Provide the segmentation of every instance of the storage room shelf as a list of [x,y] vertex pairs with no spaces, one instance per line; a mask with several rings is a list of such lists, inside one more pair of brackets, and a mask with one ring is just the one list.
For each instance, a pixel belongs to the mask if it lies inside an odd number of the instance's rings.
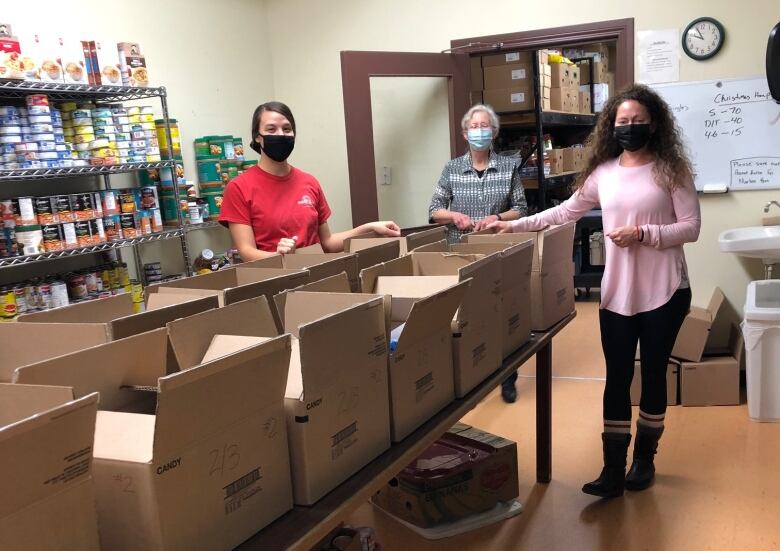
[[167,93],[164,87],[147,88],[141,87],[107,86],[98,86],[56,83],[33,82],[18,80],[0,79],[0,98],[22,98],[29,94],[44,93],[52,100],[76,100],[93,99],[103,101],[109,101],[132,100],[157,97],[165,97]]
[[[546,176],[545,179],[545,185],[547,190],[555,189],[573,184],[579,172],[573,171],[575,172],[567,172],[559,174]],[[522,178],[522,184],[525,189],[538,189],[538,180],[536,176],[530,176]]]
[[147,169],[151,169],[174,166],[174,161],[169,161],[151,162],[129,163],[106,166],[96,166],[61,168],[33,169],[0,170],[0,182],[9,181],[18,181],[59,178],[72,176],[113,174],[130,172]]
[[[547,127],[588,126],[594,126],[597,118],[595,114],[582,114],[553,111],[543,111],[541,114],[542,124]],[[500,121],[502,126],[534,126],[536,123],[536,116],[534,111],[527,112],[507,113],[499,115]]]
[[0,269],[46,261],[67,257],[95,253],[146,243],[165,240],[180,237],[185,234],[194,231],[218,227],[220,222],[210,221],[199,224],[186,225],[182,227],[170,228],[160,232],[135,238],[105,243],[88,247],[84,247],[33,255],[0,258]]

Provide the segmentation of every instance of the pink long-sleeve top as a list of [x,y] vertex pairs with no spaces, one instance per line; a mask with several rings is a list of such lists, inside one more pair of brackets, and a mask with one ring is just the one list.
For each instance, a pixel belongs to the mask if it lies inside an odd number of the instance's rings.
[[[687,285],[687,268],[682,244],[698,240],[701,219],[698,199],[692,181],[685,182],[671,193],[655,182],[654,162],[634,167],[621,166],[617,158],[601,165],[589,176],[583,187],[562,204],[527,218],[522,218],[511,223],[514,232],[540,230],[550,225],[556,225],[578,220],[597,205],[601,204],[606,254],[605,269],[601,285],[601,307],[619,314],[629,316],[655,309],[668,302],[676,290]],[[640,226],[644,231],[644,240],[623,248],[617,246],[605,235],[621,226]]]

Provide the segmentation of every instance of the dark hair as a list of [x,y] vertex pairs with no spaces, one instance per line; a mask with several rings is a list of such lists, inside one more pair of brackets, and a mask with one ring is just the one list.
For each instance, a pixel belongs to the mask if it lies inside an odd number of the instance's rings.
[[622,150],[614,136],[614,128],[618,107],[625,101],[633,100],[643,105],[649,113],[651,122],[655,127],[648,143],[648,148],[656,157],[655,173],[657,181],[670,192],[691,182],[693,175],[692,167],[685,150],[679,128],[667,103],[655,92],[645,85],[634,84],[620,92],[607,101],[587,142],[592,148],[592,155],[588,161],[587,167],[579,176],[575,185],[576,190],[580,188],[599,165],[620,155]]
[[276,101],[272,101],[261,104],[254,111],[252,118],[251,138],[250,147],[259,154],[261,153],[259,145],[255,139],[260,135],[260,131],[259,127],[262,114],[267,111],[275,112],[287,118],[292,127],[293,133],[296,133],[296,125],[294,117],[289,107],[284,103]]

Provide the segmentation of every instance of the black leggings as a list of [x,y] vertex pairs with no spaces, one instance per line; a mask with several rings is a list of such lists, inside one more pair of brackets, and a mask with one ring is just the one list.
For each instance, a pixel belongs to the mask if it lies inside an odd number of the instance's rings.
[[666,374],[668,361],[678,333],[683,321],[689,310],[691,299],[691,289],[678,289],[666,304],[654,310],[630,316],[625,316],[603,309],[599,311],[602,347],[606,362],[606,382],[603,400],[604,420],[631,420],[630,387],[634,372],[634,364],[637,342],[640,341],[641,379],[641,392],[640,411],[653,415],[665,414],[667,401],[666,388]]

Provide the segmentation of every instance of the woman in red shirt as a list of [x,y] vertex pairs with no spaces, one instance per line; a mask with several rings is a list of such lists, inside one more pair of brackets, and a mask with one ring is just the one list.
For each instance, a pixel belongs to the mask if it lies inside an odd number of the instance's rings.
[[252,120],[252,142],[250,146],[261,155],[259,164],[231,181],[225,191],[219,221],[229,228],[234,244],[244,261],[258,260],[276,253],[291,254],[296,248],[320,243],[326,252],[342,252],[344,239],[371,232],[385,236],[400,236],[399,227],[393,222],[372,222],[341,233],[331,233],[327,221],[332,212],[316,177],[290,165],[287,160],[294,147],[296,130],[295,121],[289,107],[279,102],[267,102],[256,108]]

